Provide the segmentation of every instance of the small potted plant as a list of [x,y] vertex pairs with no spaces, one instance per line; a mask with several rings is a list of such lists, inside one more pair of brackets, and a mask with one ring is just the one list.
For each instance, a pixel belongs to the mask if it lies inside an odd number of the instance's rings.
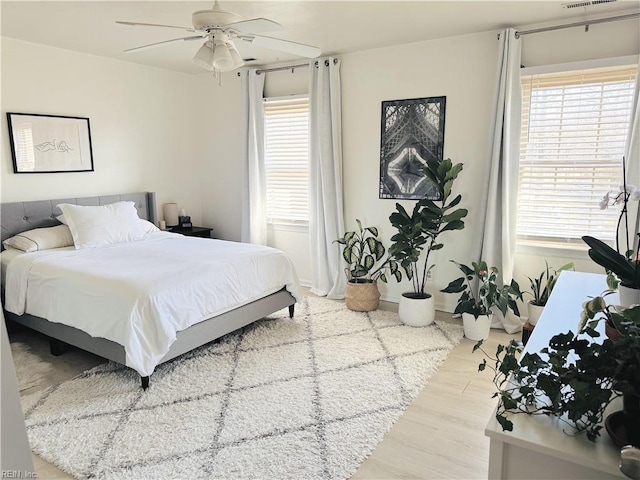
[[473,268],[453,261],[460,269],[464,275],[450,283],[442,292],[447,293],[462,293],[453,314],[462,314],[464,333],[466,337],[472,340],[482,340],[488,338],[493,318],[492,308],[496,307],[504,316],[510,308],[519,317],[516,300],[522,300],[522,294],[516,281],[512,280],[510,285],[498,287],[498,270],[495,266],[489,268],[485,262],[472,263]]
[[[581,321],[577,335],[571,331],[554,336],[540,353],[531,352],[521,355],[522,347],[518,341],[512,341],[507,345],[498,345],[495,356],[488,355],[482,348],[482,341],[475,345],[474,350],[481,350],[486,357],[479,366],[479,371],[492,370],[494,376],[493,381],[498,391],[493,395],[501,400],[495,417],[505,431],[513,431],[513,423],[508,416],[518,413],[553,416],[574,428],[576,433],[586,432],[587,438],[593,442],[599,436],[606,407],[617,397],[623,396],[623,410],[609,415],[604,423],[614,442],[630,443],[640,447],[640,306],[628,308],[607,305],[603,297],[596,297],[584,303]],[[596,329],[597,323],[603,321],[614,325],[619,334],[619,339],[599,339],[600,335]],[[625,438],[619,436],[622,430]]]
[[391,275],[395,277],[397,281],[401,281],[402,275],[395,260],[388,255],[385,257],[386,249],[378,237],[378,229],[374,227],[363,227],[360,219],[355,219],[359,230],[346,232],[343,237],[333,241],[343,246],[342,256],[349,266],[345,270],[348,279],[345,296],[345,303],[348,308],[355,311],[372,311],[378,308],[380,295],[377,283],[378,279],[386,283],[387,279],[385,273],[388,269]]
[[532,325],[536,325],[548,300],[551,293],[557,281],[558,276],[561,271],[574,269],[574,263],[569,263],[556,270],[549,266],[545,260],[545,269],[541,272],[539,276],[535,278],[527,277],[530,282],[531,292],[529,292],[533,298],[528,303],[528,307],[529,317],[528,322]]
[[410,215],[400,204],[396,202],[396,211],[390,215],[389,220],[397,232],[391,239],[393,243],[389,249],[390,255],[400,264],[408,279],[412,281],[413,290],[402,294],[399,304],[399,317],[405,324],[413,326],[427,326],[435,320],[435,306],[433,296],[426,292],[426,283],[430,270],[435,266],[428,263],[431,252],[441,249],[444,245],[438,242],[439,235],[444,232],[463,229],[464,225],[463,219],[468,213],[467,209],[455,208],[462,200],[461,194],[449,201],[455,179],[463,168],[463,164],[459,163],[454,165],[450,159],[446,159],[441,162],[429,159],[424,169],[425,176],[437,187],[438,196],[436,200],[424,199],[417,201]]

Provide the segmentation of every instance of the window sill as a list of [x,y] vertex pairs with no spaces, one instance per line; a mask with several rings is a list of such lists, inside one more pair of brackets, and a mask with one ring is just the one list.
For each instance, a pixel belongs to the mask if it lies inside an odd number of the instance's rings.
[[283,231],[303,233],[309,233],[309,225],[305,223],[295,223],[273,222],[269,222],[267,225],[268,229],[275,231]]
[[518,240],[516,246],[516,254],[535,255],[545,256],[568,257],[582,259],[589,259],[588,252],[589,247],[586,244],[582,245],[578,243],[570,243],[552,242],[536,241]]

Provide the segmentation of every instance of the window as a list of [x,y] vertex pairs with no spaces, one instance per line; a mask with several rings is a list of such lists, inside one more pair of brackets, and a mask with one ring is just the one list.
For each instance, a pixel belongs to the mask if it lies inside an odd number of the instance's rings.
[[517,232],[519,240],[562,242],[578,241],[584,235],[591,235],[606,241],[613,241],[619,212],[615,207],[600,211],[599,202],[607,191],[616,189],[622,182],[622,160],[629,127],[637,64],[529,75],[523,70],[522,83],[523,103],[520,154]]
[[278,223],[308,224],[309,214],[309,104],[308,97],[295,96],[297,97],[271,98],[265,99],[264,107],[265,123],[265,166],[267,209],[267,222]]

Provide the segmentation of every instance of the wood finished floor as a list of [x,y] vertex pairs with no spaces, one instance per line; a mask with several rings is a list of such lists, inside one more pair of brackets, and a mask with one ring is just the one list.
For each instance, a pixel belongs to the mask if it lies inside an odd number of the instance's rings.
[[[425,388],[363,464],[352,478],[357,479],[476,479],[487,478],[489,450],[489,440],[484,435],[484,428],[496,405],[496,400],[491,398],[493,388],[489,372],[477,373],[477,366],[482,357],[480,353],[472,353],[473,342],[465,338],[453,350]],[[45,338],[28,331],[18,329],[9,333],[11,340],[27,343],[32,347],[32,352],[42,356],[44,360],[54,364],[54,370],[44,383],[22,393],[26,394],[62,382],[103,361],[98,357],[76,350],[71,351],[54,359],[48,356],[48,344]],[[36,455],[32,455],[39,479],[67,479],[72,478]],[[485,343],[487,351],[493,352],[498,343],[505,343],[519,335],[509,335],[502,331],[492,330],[490,337]],[[437,312],[437,319],[454,322],[460,322],[446,313]],[[397,311],[397,305],[382,302],[381,309]]]

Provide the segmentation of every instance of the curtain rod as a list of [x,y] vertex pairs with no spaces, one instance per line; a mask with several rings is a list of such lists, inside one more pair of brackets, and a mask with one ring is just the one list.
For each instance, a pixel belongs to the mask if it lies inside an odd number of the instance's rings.
[[[295,68],[308,67],[310,63],[306,63],[302,64],[298,64],[289,66],[278,67],[259,69],[256,70],[256,74],[259,75],[263,73],[273,72],[277,71],[292,70],[292,72]],[[332,63],[336,64],[339,60],[334,58]],[[328,65],[329,60],[325,60],[325,65]],[[237,72],[237,76],[241,76],[241,72]],[[318,65],[318,61],[316,61],[315,64],[316,68]]]
[[588,28],[589,25],[612,22],[617,21],[628,20],[640,17],[640,13],[632,13],[634,14],[629,14],[584,21],[576,22],[568,24],[564,24],[521,31],[516,31],[515,35],[516,39],[523,35],[533,34],[538,33],[574,27],[585,26]]

